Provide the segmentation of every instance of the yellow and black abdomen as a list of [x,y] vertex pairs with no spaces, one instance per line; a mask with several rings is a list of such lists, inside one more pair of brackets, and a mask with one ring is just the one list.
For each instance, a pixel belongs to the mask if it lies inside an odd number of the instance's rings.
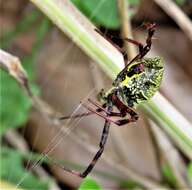
[[[128,67],[127,71],[124,75],[120,81],[118,86],[121,88],[122,92],[121,94],[122,98],[128,105],[132,107],[136,104],[140,103],[149,99],[157,92],[160,86],[162,79],[164,70],[163,65],[162,59],[158,57],[154,57],[156,58],[146,58],[141,60],[134,63]],[[140,73],[134,73],[133,71],[133,67],[140,64],[144,64],[144,68],[142,72]]]

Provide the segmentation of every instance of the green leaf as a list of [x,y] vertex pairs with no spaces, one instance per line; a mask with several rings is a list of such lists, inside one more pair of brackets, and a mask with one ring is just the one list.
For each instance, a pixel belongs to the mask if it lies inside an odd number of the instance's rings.
[[3,31],[3,37],[2,35],[0,39],[1,43],[1,45],[0,43],[1,48],[8,48],[11,44],[15,37],[19,34],[24,33],[22,32],[27,32],[33,25],[35,21],[39,18],[41,14],[40,12],[35,10],[36,11],[33,11],[21,20],[17,25],[12,31]]
[[17,82],[11,78],[8,74],[1,70],[0,73],[0,81],[1,85],[0,92],[0,135],[2,135],[6,130],[7,129],[16,127],[21,125],[26,122],[29,111],[31,104],[30,100],[26,97],[25,93],[20,88]]
[[188,177],[191,184],[192,184],[192,162],[190,162],[189,166],[188,164],[187,173]]
[[[48,181],[41,181],[34,175],[30,172],[26,170],[25,169],[23,165],[23,160],[21,154],[20,154],[16,152],[10,151],[7,149],[2,149],[0,153],[0,158],[1,168],[0,175],[1,179],[8,181],[16,185],[20,182],[21,182],[19,186],[25,189],[36,189],[47,190],[49,186],[49,185]],[[22,183],[21,181],[22,179]]]
[[100,185],[93,179],[90,177],[86,177],[81,184],[79,190],[101,190],[102,189]]
[[185,0],[175,0],[176,3],[181,6],[187,1]]
[[130,5],[134,6],[139,5],[140,1],[141,0],[127,0],[129,4]]
[[103,26],[107,28],[116,29],[120,26],[120,22],[118,14],[117,4],[116,0],[72,0],[72,1],[88,18],[92,21],[99,26]]
[[131,190],[132,189],[137,189],[138,187],[138,189],[142,187],[141,185],[134,181],[129,179],[129,180],[124,181],[120,183],[120,189],[127,189]]
[[[96,25],[105,27],[111,29],[117,29],[120,27],[120,23],[118,10],[117,1],[115,0],[71,0],[79,9],[82,12],[92,21],[96,24]],[[129,4],[133,6],[135,6],[139,4],[140,2],[140,0],[128,0]],[[132,12],[130,12],[130,16],[132,16]]]
[[177,187],[177,181],[169,165],[165,164],[162,166],[162,173],[166,181],[167,182],[173,187]]

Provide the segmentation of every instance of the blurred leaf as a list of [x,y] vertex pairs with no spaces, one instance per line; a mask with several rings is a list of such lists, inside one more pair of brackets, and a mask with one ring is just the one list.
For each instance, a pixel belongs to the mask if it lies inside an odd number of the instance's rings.
[[3,48],[8,48],[11,44],[14,39],[17,35],[27,31],[33,26],[33,24],[41,14],[39,11],[32,11],[31,13],[26,15],[27,16],[23,18],[17,25],[13,31],[3,31],[3,34],[0,39],[1,41],[0,47]]
[[134,5],[132,6],[136,5],[139,5],[140,1],[141,0],[127,0],[129,3],[129,5]]
[[164,177],[164,178],[168,184],[174,187],[177,187],[177,181],[169,165],[165,164],[162,166],[162,173]]
[[[15,185],[8,183],[10,182],[4,181],[1,179],[0,182],[0,189],[5,190],[15,190]],[[25,189],[17,188],[17,190],[23,190]]]
[[120,25],[116,0],[99,0],[101,1],[95,0],[72,0],[73,3],[92,21],[96,23],[97,25],[102,26],[106,26],[104,27],[115,29],[119,27]]
[[11,78],[8,74],[1,70],[0,73],[0,81],[1,85],[0,92],[0,109],[1,107],[0,114],[0,135],[1,135],[9,128],[13,128],[19,126],[24,123],[26,122],[29,110],[31,106],[31,102],[30,101],[26,96],[24,92],[20,88],[17,82]]
[[124,181],[120,183],[120,189],[127,189],[131,190],[132,189],[141,188],[141,185],[140,185],[136,182],[132,180],[126,180],[128,181]]
[[93,179],[90,177],[86,177],[81,184],[79,190],[102,190],[101,186]]
[[[99,26],[101,26],[112,29],[117,29],[120,27],[120,23],[118,11],[117,1],[115,0],[71,0],[89,19]],[[130,4],[130,5],[134,6],[139,4],[140,0],[128,0]]]
[[182,5],[187,1],[185,0],[175,0],[176,3],[181,6]]
[[190,162],[190,164],[188,166],[187,172],[190,183],[192,184],[192,162]]
[[[1,70],[0,73],[0,84],[1,82],[0,94],[0,136],[4,133],[5,133],[7,129],[11,128],[15,128],[20,126],[24,124],[27,120],[29,111],[32,105],[30,100],[26,96],[22,89],[19,86],[8,74]],[[31,81],[34,81],[35,77],[34,64],[33,65],[34,62],[40,47],[42,45],[44,37],[48,30],[50,25],[50,23],[47,19],[43,19],[40,25],[37,30],[36,41],[33,47],[33,49],[31,55],[25,58],[21,61],[23,66],[26,70],[28,74]],[[39,91],[38,87],[34,84],[31,85],[34,94],[37,94]]]
[[51,24],[49,20],[46,18],[44,18],[41,23],[37,30],[36,31],[36,41],[33,45],[32,51],[30,55],[31,56],[24,57],[22,60],[23,65],[24,67],[27,71],[27,73],[31,81],[34,81],[36,77],[35,74],[34,64],[40,49],[43,43],[44,39],[45,36],[49,29]]
[[48,181],[41,181],[34,175],[30,172],[24,169],[23,164],[22,155],[16,152],[9,151],[8,149],[2,149],[0,153],[1,169],[0,175],[1,179],[8,181],[14,184],[15,184],[19,183],[23,178],[23,180],[19,186],[26,189],[36,189],[47,190],[49,185]]

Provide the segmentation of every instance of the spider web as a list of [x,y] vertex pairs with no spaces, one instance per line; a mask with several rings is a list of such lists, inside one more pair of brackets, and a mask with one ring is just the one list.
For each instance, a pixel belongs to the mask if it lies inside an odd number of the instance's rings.
[[[31,158],[29,158],[25,167],[29,172],[41,164],[46,157],[49,157],[49,155],[53,150],[57,148],[60,143],[65,140],[65,136],[66,137],[72,133],[73,131],[78,125],[83,118],[79,118],[75,120],[70,119],[66,120],[62,126],[53,137],[47,145],[43,152],[42,153],[41,157],[30,166],[31,160],[32,162],[32,157],[33,153],[31,153]],[[61,62],[55,66],[51,76],[50,75],[45,79],[43,84],[41,85],[42,89],[44,85],[48,84],[50,80],[54,80],[54,76],[56,76],[57,72],[61,65]],[[63,55],[63,60],[67,54],[71,51],[74,45],[72,42],[71,44],[69,44],[67,49],[65,49],[65,53]],[[90,19],[92,18],[97,10],[106,0],[102,0],[95,8],[90,17]],[[25,174],[18,182],[15,187],[16,190],[22,183],[28,175],[29,174]],[[81,101],[83,102],[87,100],[90,96],[94,94],[95,88],[92,88],[85,98]],[[82,106],[81,102],[74,110],[71,115],[72,116],[78,112],[81,108]],[[39,135],[39,131],[37,130],[36,137],[34,138],[33,147],[36,143],[37,137]],[[23,133],[25,133],[25,129],[24,128]],[[75,57],[75,54],[73,54],[73,57]],[[32,146],[32,150],[33,152],[33,148]],[[10,174],[12,173],[11,171]],[[67,129],[66,127],[67,125]]]

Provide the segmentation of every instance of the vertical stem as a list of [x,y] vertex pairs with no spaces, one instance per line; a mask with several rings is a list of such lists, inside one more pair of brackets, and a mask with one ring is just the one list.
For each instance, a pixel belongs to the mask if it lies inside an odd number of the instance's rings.
[[[121,18],[120,21],[121,19],[121,30],[123,39],[125,38],[129,38],[133,39],[131,24],[129,15],[128,14],[129,8],[129,4],[127,0],[118,0],[119,14]],[[129,61],[130,60],[134,58],[136,54],[136,50],[134,46],[128,44],[130,43],[127,42],[123,42],[125,43],[125,47],[128,57]]]

